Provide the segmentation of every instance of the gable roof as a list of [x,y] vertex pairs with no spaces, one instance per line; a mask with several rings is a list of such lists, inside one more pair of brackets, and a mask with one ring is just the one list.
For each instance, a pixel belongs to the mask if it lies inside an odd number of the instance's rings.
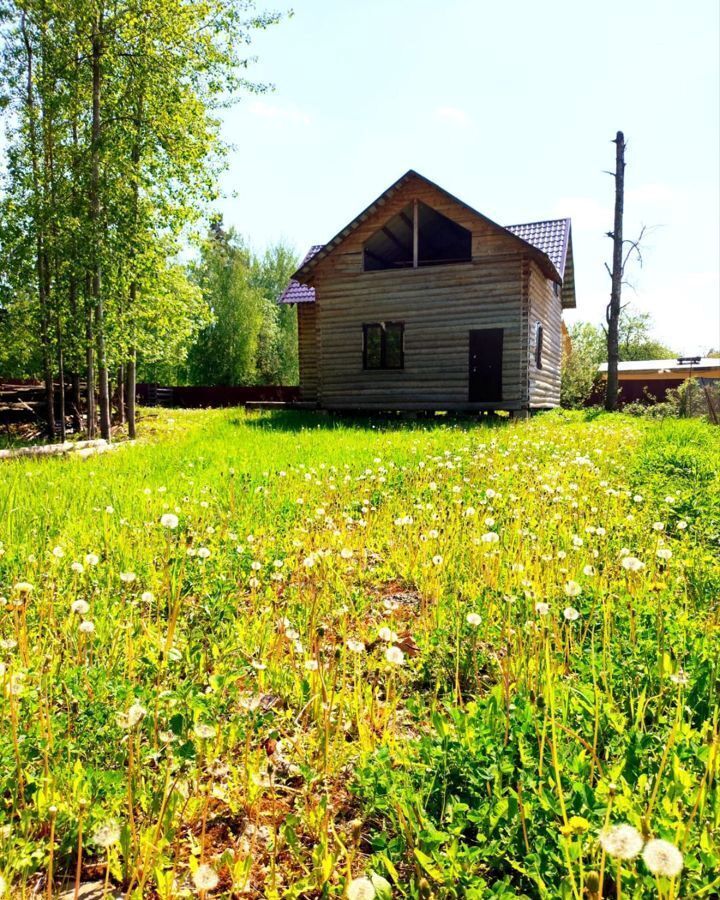
[[[534,254],[546,272],[547,276],[560,283],[569,280],[568,291],[563,291],[563,307],[575,305],[570,219],[547,220],[539,222],[508,226],[501,226],[433,182],[411,169],[399,179],[325,245],[314,245],[307,253],[278,302],[282,303],[313,302],[315,298],[314,288],[306,284],[318,263],[327,256],[365,220],[388,201],[408,180],[415,178],[434,188],[484,222],[516,239],[520,245]],[[571,279],[566,279],[566,264],[569,260]]]

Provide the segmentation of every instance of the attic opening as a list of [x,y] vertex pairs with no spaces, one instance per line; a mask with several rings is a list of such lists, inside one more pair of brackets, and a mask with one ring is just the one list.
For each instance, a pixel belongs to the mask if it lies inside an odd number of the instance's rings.
[[369,238],[364,247],[364,271],[371,271],[419,267],[466,262],[470,262],[472,257],[472,236],[470,231],[422,202],[414,201],[409,204]]

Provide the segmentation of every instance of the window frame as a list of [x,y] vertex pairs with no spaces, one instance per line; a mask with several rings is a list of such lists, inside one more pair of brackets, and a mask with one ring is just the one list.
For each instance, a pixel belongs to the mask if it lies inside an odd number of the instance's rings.
[[[362,358],[364,371],[404,371],[405,356],[404,343],[405,321],[388,321],[380,322],[362,323],[363,333]],[[387,361],[387,331],[389,327],[400,329],[400,364],[396,366],[388,366]],[[374,328],[380,328],[380,366],[368,366],[368,332]]]
[[535,347],[534,349],[535,365],[538,370],[543,370],[542,356],[544,345],[544,327],[541,321],[536,321],[535,328]]

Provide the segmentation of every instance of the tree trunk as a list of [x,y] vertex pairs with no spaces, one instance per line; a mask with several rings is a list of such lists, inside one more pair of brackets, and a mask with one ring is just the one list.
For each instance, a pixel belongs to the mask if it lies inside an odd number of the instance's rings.
[[34,60],[31,40],[26,27],[26,18],[23,12],[21,28],[27,57],[26,68],[26,96],[25,100],[28,119],[28,129],[33,185],[33,212],[36,237],[36,263],[37,285],[40,316],[40,330],[46,409],[46,424],[49,441],[55,441],[55,424],[54,393],[50,328],[50,321],[45,260],[43,211],[41,202],[36,121],[34,74],[33,65]]
[[65,443],[66,439],[66,414],[65,391],[65,375],[63,349],[62,334],[59,314],[59,310],[56,322],[57,355],[58,367],[59,391],[59,425],[60,423],[59,435],[61,443]]
[[135,439],[136,435],[136,350],[132,347],[126,368],[126,392],[128,435],[130,439]]
[[87,425],[86,430],[88,440],[94,439],[96,432],[95,382],[94,347],[93,314],[92,307],[88,301],[86,312],[86,412]]
[[92,44],[92,114],[91,137],[90,186],[90,217],[93,240],[93,257],[91,291],[94,303],[95,335],[97,359],[100,424],[101,437],[109,441],[111,436],[109,381],[106,355],[105,336],[104,303],[102,291],[102,259],[99,249],[100,227],[100,159],[102,64],[103,46],[101,29],[102,21],[100,13],[93,23]]
[[118,419],[118,423],[121,427],[125,422],[125,398],[124,394],[125,386],[125,379],[124,366],[122,365],[118,367],[117,378],[117,397]]
[[80,377],[77,372],[70,373],[71,385],[71,392],[72,402],[71,400],[72,412],[73,430],[77,435],[82,429],[82,423],[80,410],[81,408],[81,396]]
[[614,142],[616,147],[614,228],[612,233],[613,245],[613,253],[611,279],[611,295],[606,314],[607,326],[607,347],[608,367],[605,404],[605,410],[613,411],[618,408],[619,381],[618,376],[619,350],[619,323],[621,311],[621,296],[623,273],[623,235],[625,144],[623,132],[618,131]]

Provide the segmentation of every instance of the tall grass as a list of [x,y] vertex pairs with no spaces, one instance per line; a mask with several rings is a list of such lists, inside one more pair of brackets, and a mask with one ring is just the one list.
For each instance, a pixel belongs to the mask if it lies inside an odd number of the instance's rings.
[[444,420],[412,425],[347,422],[299,413],[161,412],[144,420],[144,440],[102,458],[5,461],[0,468],[0,708],[0,871],[9,897],[54,896],[85,881],[99,881],[108,896],[383,897],[642,897],[715,896],[720,890],[720,796],[718,792],[720,449],[715,431],[701,423],[550,414],[524,424],[460,425]]

